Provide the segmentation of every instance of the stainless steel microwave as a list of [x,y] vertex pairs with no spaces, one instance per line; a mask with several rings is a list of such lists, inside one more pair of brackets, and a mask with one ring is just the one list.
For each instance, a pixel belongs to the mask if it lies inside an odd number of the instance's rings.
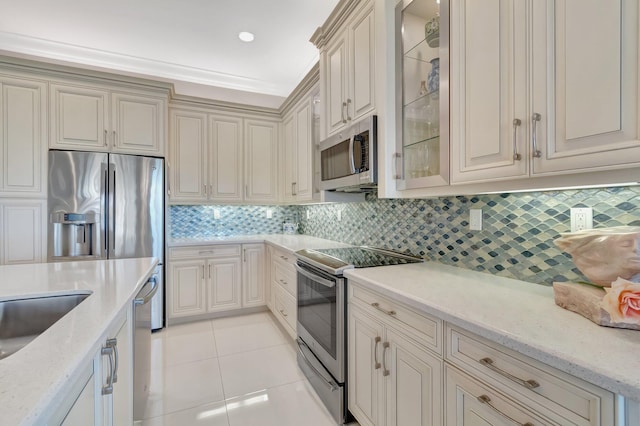
[[319,146],[321,161],[321,172],[320,189],[350,192],[366,191],[375,188],[377,183],[377,115],[371,115],[364,119],[354,123],[343,131],[322,141]]

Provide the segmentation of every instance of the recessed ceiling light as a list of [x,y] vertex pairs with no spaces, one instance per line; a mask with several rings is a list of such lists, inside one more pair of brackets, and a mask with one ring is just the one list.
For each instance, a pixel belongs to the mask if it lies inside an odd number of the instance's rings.
[[254,34],[252,33],[243,31],[238,34],[238,36],[241,41],[248,42],[252,42],[254,39]]

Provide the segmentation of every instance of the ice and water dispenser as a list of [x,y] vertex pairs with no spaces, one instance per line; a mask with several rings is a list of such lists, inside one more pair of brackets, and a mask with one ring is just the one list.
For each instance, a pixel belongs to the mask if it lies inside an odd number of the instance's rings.
[[55,258],[82,257],[96,257],[100,256],[99,241],[100,223],[98,214],[92,213],[55,212],[51,214],[52,236],[52,252],[49,256]]

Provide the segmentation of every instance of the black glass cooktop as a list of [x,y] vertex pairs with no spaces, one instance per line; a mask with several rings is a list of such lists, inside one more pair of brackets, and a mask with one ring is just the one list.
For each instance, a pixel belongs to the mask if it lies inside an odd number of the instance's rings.
[[329,269],[333,274],[349,268],[362,268],[413,263],[423,262],[424,259],[392,251],[367,247],[344,247],[340,248],[302,250],[297,252],[298,257],[302,259],[310,260],[317,266],[321,266]]
[[319,252],[340,260],[357,268],[394,265],[421,262],[424,260],[399,253],[378,249],[359,247],[347,247],[345,248],[321,249],[315,249]]

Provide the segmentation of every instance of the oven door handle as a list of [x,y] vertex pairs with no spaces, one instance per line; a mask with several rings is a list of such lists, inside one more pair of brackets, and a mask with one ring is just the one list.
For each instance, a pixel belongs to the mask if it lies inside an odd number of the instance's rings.
[[294,264],[295,268],[297,272],[319,284],[320,284],[329,288],[331,288],[335,287],[336,283],[332,281],[322,278],[317,275],[307,271],[296,264]]
[[338,390],[339,386],[334,382],[327,380],[318,370],[311,362],[307,357],[304,351],[305,348],[310,351],[311,351],[305,343],[298,338],[296,342],[299,348],[299,352],[302,357],[307,365],[315,372],[317,376],[321,378],[332,391]]

